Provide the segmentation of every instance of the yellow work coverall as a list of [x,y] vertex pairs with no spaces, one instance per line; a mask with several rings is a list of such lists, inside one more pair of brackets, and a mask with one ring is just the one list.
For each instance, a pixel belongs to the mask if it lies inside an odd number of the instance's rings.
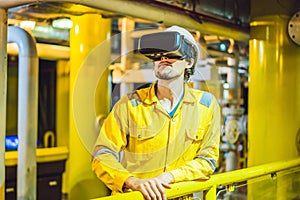
[[163,172],[169,172],[174,176],[175,182],[200,179],[208,179],[213,172],[215,168],[219,153],[220,129],[220,108],[214,96],[210,93],[194,89],[185,83],[185,90],[184,95],[176,111],[172,118],[166,111],[157,98],[155,94],[155,83],[151,85],[153,86],[138,90],[133,93],[122,97],[115,105],[101,127],[100,133],[97,139],[93,156],[92,168],[96,175],[111,189],[113,194],[123,192],[123,185],[126,179],[131,176],[135,176],[139,178],[151,178],[156,176]]

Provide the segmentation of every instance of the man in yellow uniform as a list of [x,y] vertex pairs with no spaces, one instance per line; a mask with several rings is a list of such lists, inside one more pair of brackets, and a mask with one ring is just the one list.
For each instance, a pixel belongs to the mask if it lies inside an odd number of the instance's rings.
[[187,30],[177,26],[172,26],[163,32],[155,33],[142,36],[140,40],[139,51],[144,55],[154,61],[154,72],[157,79],[151,86],[137,90],[130,94],[123,96],[115,105],[103,124],[94,149],[92,168],[96,175],[111,189],[113,194],[129,191],[140,191],[146,199],[166,199],[165,188],[170,188],[171,183],[188,180],[207,179],[214,172],[219,152],[220,128],[220,111],[218,103],[212,94],[194,89],[188,85],[187,81],[194,70],[199,58],[199,52],[198,47],[192,35]]

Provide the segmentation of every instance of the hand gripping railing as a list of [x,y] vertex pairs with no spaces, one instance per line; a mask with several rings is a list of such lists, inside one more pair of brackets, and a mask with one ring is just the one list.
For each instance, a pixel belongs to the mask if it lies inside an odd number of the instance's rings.
[[[210,179],[205,181],[186,181],[173,184],[171,189],[166,190],[168,200],[171,199],[184,196],[190,194],[201,191],[204,191],[204,196],[202,197],[206,200],[217,200],[217,186],[229,186],[236,183],[242,182],[267,175],[271,175],[275,173],[295,168],[300,167],[300,158],[295,159],[275,162],[257,166],[246,168],[218,174],[212,175]],[[140,192],[135,191],[132,192],[110,196],[98,198],[93,200],[120,200],[118,199],[127,200],[145,200]]]

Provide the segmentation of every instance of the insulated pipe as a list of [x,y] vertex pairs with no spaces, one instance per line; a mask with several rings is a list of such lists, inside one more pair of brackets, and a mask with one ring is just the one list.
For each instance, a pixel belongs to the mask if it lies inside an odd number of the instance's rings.
[[[130,33],[133,32],[134,28],[135,28],[134,21],[127,18],[122,18],[120,23],[121,23],[122,30],[121,31],[121,70],[125,72],[126,72],[126,68],[130,70],[131,66],[130,65],[131,60],[126,55],[134,50],[133,40],[129,37]],[[125,82],[121,82],[120,85],[120,95],[121,97],[127,94],[133,90],[134,86],[134,84],[133,83]]]
[[18,154],[17,181],[17,192],[18,200],[32,199],[36,199],[36,153],[37,131],[37,127],[38,115],[37,111],[38,105],[38,60],[35,42],[31,35],[21,28],[13,26],[9,26],[8,31],[8,42],[12,42],[17,44],[19,49],[18,63],[18,137],[19,141]]
[[234,92],[233,97],[234,99],[239,100],[239,95],[238,97],[239,91],[239,86],[240,88],[239,81],[239,75],[238,70],[239,68],[239,64],[240,60],[239,62],[240,53],[238,45],[234,43],[234,40],[233,42],[234,47],[233,51],[235,63],[234,61]]
[[[81,4],[87,6],[121,14],[134,17],[156,22],[162,22],[166,25],[173,25],[175,24],[190,29],[194,29],[199,31],[202,33],[212,34],[234,39],[234,40],[248,42],[249,38],[249,33],[236,28],[229,27],[223,24],[214,22],[205,21],[205,18],[202,19],[202,23],[196,20],[189,16],[181,14],[176,11],[158,7],[150,4],[142,3],[138,1],[126,0],[109,0],[111,1],[103,0],[59,0],[61,1],[53,0],[40,0],[39,3],[48,2],[61,2]],[[10,0],[8,1],[0,0],[0,7],[4,8],[8,8],[28,4],[33,4],[38,2],[35,0]]]
[[6,44],[7,38],[7,14],[6,10],[2,9],[0,9],[0,42],[1,40],[0,47],[0,55],[1,53],[0,60],[0,107],[0,143],[1,141],[0,148],[0,199],[4,199],[5,175],[5,145],[6,121],[6,109],[7,87],[7,48],[6,50],[7,42]]

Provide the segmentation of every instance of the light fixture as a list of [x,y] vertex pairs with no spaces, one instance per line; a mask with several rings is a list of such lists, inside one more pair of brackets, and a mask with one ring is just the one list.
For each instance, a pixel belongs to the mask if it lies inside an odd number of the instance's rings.
[[69,18],[57,18],[59,19],[54,19],[52,22],[52,27],[60,29],[71,29],[73,25],[72,19],[71,21]]
[[222,51],[226,51],[227,50],[227,46],[223,43],[220,43],[219,45],[219,49]]
[[223,88],[225,89],[229,89],[230,88],[230,84],[226,82],[223,84]]
[[20,21],[19,26],[24,29],[26,29],[33,30],[35,26],[36,22],[35,21],[25,20],[24,21]]

